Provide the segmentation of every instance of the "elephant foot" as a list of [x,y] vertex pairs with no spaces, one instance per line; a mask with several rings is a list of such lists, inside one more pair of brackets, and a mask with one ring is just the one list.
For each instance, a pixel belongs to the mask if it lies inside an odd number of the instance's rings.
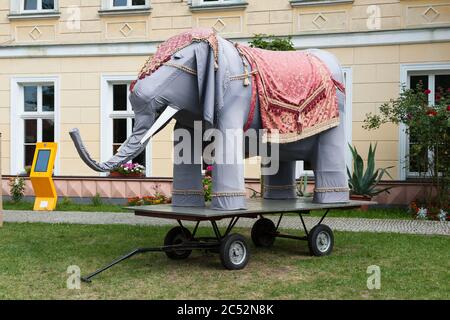
[[173,190],[172,193],[172,206],[189,207],[204,207],[205,205],[204,194],[202,190]]
[[313,202],[318,203],[342,203],[349,202],[349,190],[348,186],[347,175],[345,171],[315,171],[316,184],[314,191]]
[[296,185],[264,185],[264,193],[263,197],[266,199],[293,199],[297,198],[297,194]]
[[313,202],[316,203],[344,203],[349,202],[349,189],[346,187],[341,187],[335,188],[332,187],[328,188],[321,188],[315,189],[313,198]]
[[247,208],[246,203],[246,191],[239,191],[237,192],[213,192],[211,196],[212,196],[211,205],[211,209],[218,210],[242,210]]

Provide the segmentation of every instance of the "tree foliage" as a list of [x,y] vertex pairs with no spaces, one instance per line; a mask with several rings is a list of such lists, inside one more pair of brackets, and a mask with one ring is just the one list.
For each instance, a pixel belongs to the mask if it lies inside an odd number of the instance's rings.
[[427,205],[437,205],[443,208],[448,207],[449,201],[450,167],[450,90],[445,91],[441,88],[437,88],[434,106],[429,104],[429,99],[430,90],[424,90],[420,82],[415,89],[407,89],[403,87],[399,97],[383,104],[376,114],[370,113],[366,115],[364,128],[371,130],[380,128],[381,125],[388,122],[405,125],[407,133],[414,142],[411,146],[405,162],[408,167],[412,160],[420,175],[424,178],[430,178],[437,190],[437,195],[434,195],[430,187],[426,191],[426,199]]

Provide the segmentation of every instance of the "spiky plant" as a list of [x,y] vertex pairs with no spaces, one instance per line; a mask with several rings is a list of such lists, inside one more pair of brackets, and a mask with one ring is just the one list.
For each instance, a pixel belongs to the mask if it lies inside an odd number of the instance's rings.
[[393,187],[379,188],[375,188],[381,180],[384,174],[392,178],[388,171],[392,166],[384,168],[375,169],[375,155],[377,144],[372,149],[372,144],[370,144],[368,154],[367,169],[364,171],[364,162],[362,158],[358,153],[357,149],[349,144],[353,159],[353,172],[352,174],[347,166],[347,172],[349,179],[349,186],[352,194],[372,197],[383,192],[389,193],[389,190]]

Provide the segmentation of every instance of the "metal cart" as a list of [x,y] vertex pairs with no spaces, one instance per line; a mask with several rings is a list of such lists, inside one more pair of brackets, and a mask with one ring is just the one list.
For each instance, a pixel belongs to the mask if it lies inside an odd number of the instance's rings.
[[[80,279],[89,283],[93,277],[119,263],[137,254],[148,252],[164,252],[169,259],[179,260],[188,258],[193,250],[199,249],[219,253],[222,264],[226,269],[235,270],[242,269],[247,265],[250,255],[248,242],[245,237],[237,233],[230,233],[241,218],[259,218],[252,227],[251,234],[252,241],[256,247],[271,247],[277,237],[307,241],[311,254],[317,256],[327,255],[331,253],[334,243],[334,236],[332,230],[326,225],[322,223],[330,210],[359,208],[363,205],[376,203],[365,201],[350,201],[346,203],[320,204],[313,203],[311,198],[298,198],[300,199],[280,200],[254,199],[248,200],[246,210],[227,211],[215,210],[205,207],[177,207],[169,204],[133,207],[127,209],[134,210],[135,215],[177,220],[178,225],[169,230],[165,237],[163,245],[158,247],[138,248],[119,258],[102,268]],[[286,234],[279,231],[280,223],[286,213],[297,213],[302,223],[305,235],[301,236]],[[308,230],[303,218],[303,214],[308,214],[314,210],[326,210],[318,222],[312,229]],[[214,236],[208,237],[201,237],[197,236],[198,227],[202,221],[207,221],[211,224]],[[223,219],[230,219],[225,231],[221,232],[216,222]],[[192,221],[196,224],[191,231],[184,225],[182,221]],[[267,215],[273,215],[278,213],[279,217],[276,224],[270,219],[263,217]]]

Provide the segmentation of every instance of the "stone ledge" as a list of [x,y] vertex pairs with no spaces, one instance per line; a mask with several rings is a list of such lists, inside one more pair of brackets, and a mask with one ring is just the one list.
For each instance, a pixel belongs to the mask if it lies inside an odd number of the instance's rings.
[[240,10],[244,9],[248,6],[248,2],[240,2],[238,3],[233,3],[227,4],[219,3],[221,4],[195,5],[189,4],[189,7],[192,12],[206,11],[225,10]]
[[39,13],[35,12],[31,13],[22,13],[16,14],[18,13],[12,13],[7,16],[9,20],[14,20],[41,19],[59,19],[61,15],[61,13],[56,11],[54,12],[45,12]]
[[131,9],[107,9],[99,10],[98,12],[99,16],[113,16],[134,15],[148,15],[152,12],[150,7],[145,7],[147,8]]
[[344,4],[351,4],[355,1],[353,0],[291,0],[290,3],[292,7],[311,6],[329,5]]

